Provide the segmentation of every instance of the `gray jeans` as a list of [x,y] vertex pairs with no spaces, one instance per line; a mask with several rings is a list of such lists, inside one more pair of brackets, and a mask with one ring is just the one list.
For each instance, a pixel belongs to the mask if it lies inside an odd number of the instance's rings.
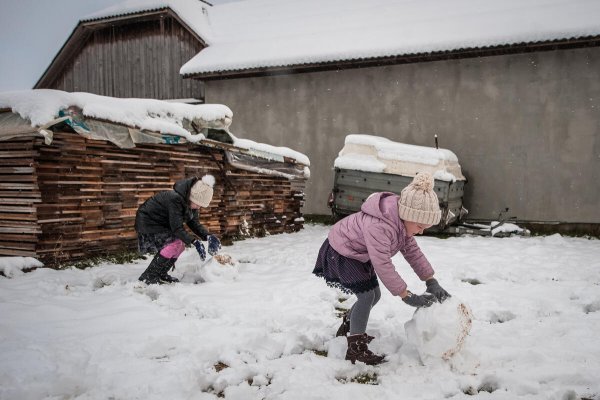
[[352,335],[365,333],[371,309],[379,300],[381,296],[381,292],[379,286],[369,291],[356,294],[357,300],[349,312],[350,322],[350,330],[349,334]]

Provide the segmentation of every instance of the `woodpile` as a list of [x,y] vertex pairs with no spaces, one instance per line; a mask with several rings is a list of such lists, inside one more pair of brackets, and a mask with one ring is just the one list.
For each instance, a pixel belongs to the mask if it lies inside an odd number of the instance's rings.
[[301,209],[304,198],[304,179],[291,180],[281,177],[238,169],[227,163],[224,149],[194,144],[139,144],[133,149],[122,149],[107,141],[87,139],[75,133],[55,132],[52,145],[45,145],[42,138],[28,136],[3,141],[0,146],[0,256],[34,256],[49,266],[92,256],[108,255],[125,250],[136,250],[137,244],[134,222],[137,207],[156,192],[172,189],[174,182],[185,177],[200,176],[210,172],[216,179],[215,192],[210,207],[201,211],[200,220],[209,230],[225,240],[248,236],[298,231],[303,227]]

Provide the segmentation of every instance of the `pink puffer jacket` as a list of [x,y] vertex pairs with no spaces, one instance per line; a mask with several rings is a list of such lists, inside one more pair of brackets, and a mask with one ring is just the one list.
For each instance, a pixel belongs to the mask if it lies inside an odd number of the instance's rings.
[[353,214],[337,222],[328,234],[329,243],[340,255],[363,262],[371,261],[377,275],[389,291],[394,295],[398,295],[407,289],[407,285],[396,270],[390,259],[400,251],[406,260],[422,281],[434,274],[434,270],[413,237],[407,236],[403,221],[399,218],[398,207],[398,195],[388,192],[379,192],[372,195],[362,204],[361,211]]

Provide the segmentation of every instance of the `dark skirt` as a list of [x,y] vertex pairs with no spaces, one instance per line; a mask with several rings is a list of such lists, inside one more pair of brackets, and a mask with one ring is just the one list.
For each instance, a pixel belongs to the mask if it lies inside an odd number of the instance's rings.
[[163,249],[165,246],[178,239],[172,232],[162,232],[158,233],[138,233],[138,250],[140,254],[152,253],[156,253]]
[[313,273],[319,277],[323,277],[328,285],[339,289],[346,293],[352,293],[354,294],[366,292],[374,289],[379,286],[378,280],[373,267],[370,261],[364,263],[341,255],[330,246],[328,239],[326,239],[320,249]]

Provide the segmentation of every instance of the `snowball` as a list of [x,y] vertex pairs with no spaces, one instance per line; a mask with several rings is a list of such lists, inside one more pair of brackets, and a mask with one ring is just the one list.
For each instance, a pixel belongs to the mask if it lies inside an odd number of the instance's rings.
[[437,303],[428,308],[420,308],[416,310],[411,320],[404,324],[408,342],[415,346],[423,363],[439,359],[448,360],[463,349],[466,337],[470,331],[472,322],[472,313],[469,307],[456,297],[452,297],[441,303]]

